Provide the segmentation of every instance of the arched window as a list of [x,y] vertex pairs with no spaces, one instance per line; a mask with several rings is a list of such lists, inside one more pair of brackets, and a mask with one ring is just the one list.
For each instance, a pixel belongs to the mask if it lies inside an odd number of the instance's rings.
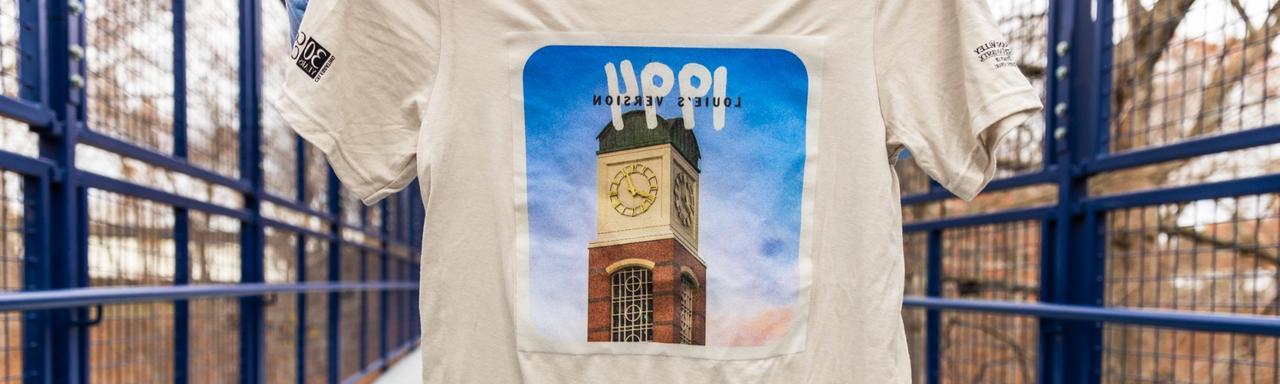
[[682,275],[681,282],[679,314],[680,328],[680,343],[685,344],[694,344],[694,339],[693,332],[694,326],[695,284],[691,278],[687,275]]
[[650,269],[639,266],[629,266],[614,271],[611,276],[611,341],[618,342],[643,342],[652,340],[653,327],[652,278]]

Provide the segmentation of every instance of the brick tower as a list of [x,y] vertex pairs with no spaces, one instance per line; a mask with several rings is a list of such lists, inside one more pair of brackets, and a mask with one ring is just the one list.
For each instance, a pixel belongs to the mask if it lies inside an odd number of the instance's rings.
[[598,134],[597,171],[598,179],[597,236],[589,245],[588,342],[653,342],[701,345],[705,344],[705,263],[698,255],[699,148],[693,131],[685,128],[681,119],[658,119],[658,127],[649,130],[643,111],[631,111],[623,115],[624,127],[618,131],[611,122]]

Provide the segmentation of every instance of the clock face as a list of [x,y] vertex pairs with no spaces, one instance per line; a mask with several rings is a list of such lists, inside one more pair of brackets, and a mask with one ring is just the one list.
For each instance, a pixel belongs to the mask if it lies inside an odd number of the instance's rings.
[[691,228],[694,223],[694,216],[696,212],[696,203],[697,199],[694,190],[694,182],[693,178],[684,173],[677,173],[675,178],[673,187],[674,191],[674,209],[678,222],[686,227]]
[[609,195],[610,203],[617,212],[625,216],[633,217],[645,213],[654,203],[659,192],[658,181],[655,173],[649,168],[641,164],[631,164],[620,169],[613,178],[609,187]]

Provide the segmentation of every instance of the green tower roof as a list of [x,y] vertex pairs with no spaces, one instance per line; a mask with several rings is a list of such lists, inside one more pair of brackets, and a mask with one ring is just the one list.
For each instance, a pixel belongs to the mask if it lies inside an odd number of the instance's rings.
[[623,113],[624,126],[622,130],[616,130],[612,122],[608,123],[597,136],[599,147],[597,154],[607,153],[662,144],[671,144],[695,169],[699,169],[700,150],[693,130],[685,128],[682,118],[666,119],[657,115],[658,125],[653,129],[648,128],[644,111],[640,109]]

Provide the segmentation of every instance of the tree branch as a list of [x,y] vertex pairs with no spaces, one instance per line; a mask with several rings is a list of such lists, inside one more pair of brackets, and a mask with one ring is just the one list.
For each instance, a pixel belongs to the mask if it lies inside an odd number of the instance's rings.
[[[1029,354],[1018,341],[1009,336],[1009,330],[1005,329],[997,329],[994,327],[982,324],[968,322],[960,320],[953,316],[946,321],[945,328],[945,333],[949,336],[953,328],[958,327],[965,327],[973,329],[993,339],[999,343],[1007,346],[1012,353],[1016,356],[1015,360],[1018,364],[1021,375],[1024,383],[1030,383],[1034,382],[1031,376],[1030,362],[1034,361]],[[962,381],[969,382],[983,382],[981,375],[978,377],[972,377]]]
[[1269,249],[1263,248],[1256,242],[1256,238],[1249,242],[1235,242],[1218,238],[1210,234],[1200,232],[1190,227],[1178,227],[1168,232],[1180,236],[1188,238],[1198,243],[1204,243],[1220,248],[1231,248],[1242,254],[1248,254],[1252,255],[1259,260],[1263,261],[1273,266],[1280,264],[1280,257]]

